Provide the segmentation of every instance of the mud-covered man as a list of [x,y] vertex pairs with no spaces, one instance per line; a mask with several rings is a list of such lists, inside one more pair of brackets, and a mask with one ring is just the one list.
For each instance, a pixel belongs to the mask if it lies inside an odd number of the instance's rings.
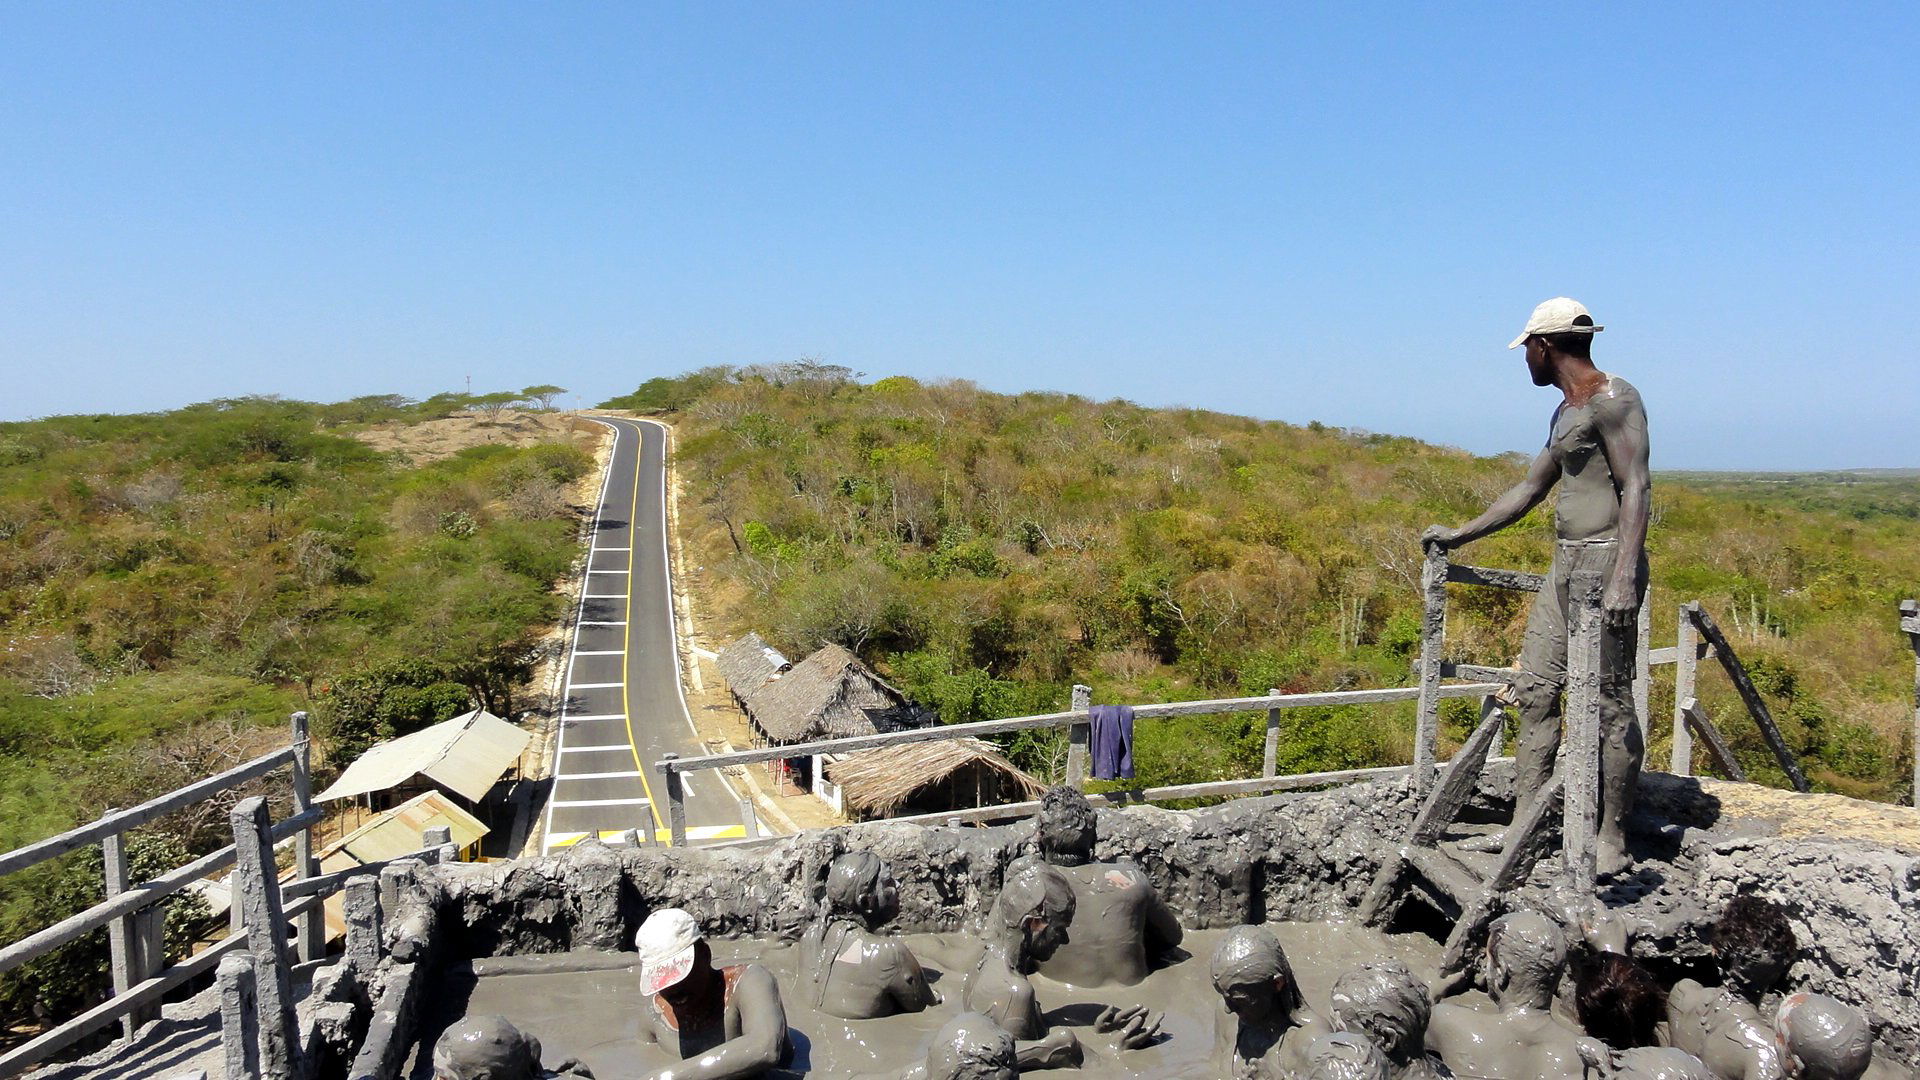
[[1520,713],[1515,790],[1537,793],[1548,785],[1560,739],[1560,694],[1566,683],[1569,582],[1576,571],[1598,571],[1604,575],[1602,652],[1599,868],[1604,874],[1625,868],[1624,820],[1632,807],[1645,748],[1630,695],[1638,609],[1647,574],[1644,550],[1649,518],[1650,483],[1648,425],[1640,394],[1629,382],[1595,367],[1592,357],[1593,336],[1601,330],[1583,305],[1564,296],[1541,303],[1510,348],[1524,346],[1527,367],[1535,385],[1558,389],[1564,397],[1552,416],[1547,441],[1522,480],[1475,519],[1457,528],[1429,527],[1422,541],[1446,550],[1459,547],[1515,523],[1559,487],[1554,516],[1558,538],[1547,585],[1536,597],[1524,639],[1515,689]]
[[692,917],[682,909],[668,908],[652,912],[636,934],[641,990],[645,1001],[639,1024],[642,1039],[665,1048],[681,1061],[650,1074],[649,1080],[739,1080],[760,1076],[789,1058],[791,1051],[784,1007],[773,975],[757,963],[725,967],[713,965],[710,949]]
[[830,863],[825,886],[826,912],[807,930],[800,943],[801,990],[821,1012],[846,1019],[869,1019],[922,1010],[939,1001],[911,948],[879,930],[898,913],[898,888],[885,862],[869,851],[843,853]]
[[1080,987],[1131,986],[1144,980],[1153,964],[1166,958],[1181,942],[1184,929],[1138,865],[1128,861],[1096,862],[1097,817],[1085,795],[1071,786],[1061,785],[1045,790],[1036,820],[1035,842],[1041,858],[1058,871],[1073,887],[1077,909],[1071,939],[1040,964],[1038,970],[1048,977]]

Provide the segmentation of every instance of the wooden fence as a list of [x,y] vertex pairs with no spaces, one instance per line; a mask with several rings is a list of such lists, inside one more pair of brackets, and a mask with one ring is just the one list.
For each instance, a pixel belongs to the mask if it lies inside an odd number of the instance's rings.
[[[322,902],[356,876],[378,873],[381,863],[320,875],[314,856],[312,830],[323,814],[312,805],[311,744],[307,713],[293,713],[290,745],[131,808],[110,811],[95,821],[0,856],[0,877],[97,843],[103,848],[105,900],[0,949],[0,972],[8,971],[103,928],[108,932],[113,992],[106,1000],[0,1055],[0,1075],[14,1075],[119,1020],[126,1037],[157,1015],[164,995],[189,981],[213,974],[224,958],[247,948],[267,990],[259,995],[264,1029],[283,1030],[291,1023],[292,997],[278,992],[288,981],[292,959],[285,945],[290,930],[298,961],[318,960],[326,954]],[[146,882],[131,882],[124,837],[128,831],[282,769],[288,770],[293,815],[275,824],[262,797],[241,800],[231,815],[234,842]],[[233,866],[233,918],[229,935],[177,964],[166,964],[162,934],[166,901],[195,882]],[[294,875],[282,889],[274,849],[292,838]]]

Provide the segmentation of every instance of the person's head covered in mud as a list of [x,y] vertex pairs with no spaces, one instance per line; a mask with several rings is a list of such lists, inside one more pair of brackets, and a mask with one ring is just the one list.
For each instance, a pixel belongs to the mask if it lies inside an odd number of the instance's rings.
[[898,887],[885,862],[871,851],[852,851],[838,856],[829,865],[825,885],[825,901],[829,916],[850,919],[869,929],[875,929],[891,920],[898,912]]
[[1776,986],[1797,958],[1798,946],[1784,909],[1780,905],[1749,894],[1742,894],[1731,900],[1711,929],[1709,940],[1717,959],[1724,987],[1755,1004]]
[[1075,896],[1069,883],[1047,863],[1026,857],[1010,864],[1003,887],[993,906],[993,918],[1017,965],[1020,960],[1036,963],[1048,959],[1069,937],[1069,928],[1076,910]]
[[985,1015],[977,1012],[963,1012],[951,1019],[936,1033],[925,1053],[925,1080],[1014,1080],[1018,1073],[1015,1038]]
[[1217,947],[1210,964],[1211,980],[1227,1009],[1243,1022],[1261,1024],[1285,1021],[1303,1006],[1303,999],[1289,962],[1276,936],[1265,926],[1242,925],[1234,927]]
[[[537,1039],[521,1031],[503,1016],[477,1015],[462,1018],[447,1028],[433,1046],[432,1054],[433,1080],[540,1080],[553,1074],[544,1070],[541,1063],[541,1045]],[[570,1060],[561,1066],[567,1075],[591,1079],[591,1074]]]
[[1070,785],[1057,785],[1044,790],[1036,820],[1036,845],[1042,859],[1055,866],[1082,866],[1092,861],[1097,837],[1097,818],[1091,805],[1082,792]]
[[1873,1046],[1871,1026],[1862,1012],[1829,996],[1798,992],[1787,997],[1781,1004],[1775,1018],[1775,1038],[1787,1075],[1802,1080],[1858,1080],[1870,1066]]
[[1388,959],[1369,962],[1341,974],[1331,990],[1330,1021],[1337,1030],[1358,1033],[1375,1042],[1395,1066],[1403,1067],[1424,1054],[1425,1035],[1432,1009],[1426,985],[1400,961]]
[[1507,914],[1490,926],[1487,950],[1487,993],[1501,1009],[1517,1008],[1546,1009],[1550,1004],[1566,962],[1565,938],[1559,926],[1538,912],[1524,911]]
[[1391,1064],[1382,1049],[1369,1038],[1354,1032],[1338,1032],[1319,1036],[1306,1049],[1308,1067],[1303,1080],[1390,1080]]

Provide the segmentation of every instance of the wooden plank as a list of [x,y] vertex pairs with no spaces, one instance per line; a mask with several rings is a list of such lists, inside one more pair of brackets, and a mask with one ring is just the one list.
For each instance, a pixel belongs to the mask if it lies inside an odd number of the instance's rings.
[[1539,592],[1544,588],[1546,580],[1544,575],[1522,571],[1455,564],[1448,567],[1446,580],[1453,583],[1476,585],[1530,592]]
[[1910,635],[1907,639],[1914,649],[1914,805],[1920,808],[1920,600],[1902,600],[1901,605],[1901,630],[1906,630]]
[[1704,708],[1691,696],[1682,701],[1680,710],[1690,728],[1697,733],[1720,769],[1728,778],[1737,781],[1745,781],[1747,777],[1724,739],[1713,724]]
[[1496,699],[1490,695],[1482,701],[1480,720],[1475,730],[1449,764],[1442,779],[1421,809],[1409,831],[1408,843],[1422,847],[1432,846],[1472,796],[1490,753],[1503,728],[1505,718]]
[[217,775],[176,790],[129,809],[110,813],[91,823],[0,855],[0,877],[101,840],[108,835],[125,832],[173,811],[201,802],[227,789],[263,775],[290,762],[293,750],[285,747]]
[[[1079,714],[1070,711],[1032,716],[915,728],[901,731],[748,749],[729,753],[662,759],[655,765],[665,772],[688,772],[819,754],[841,754],[917,742],[999,734],[1070,725]],[[1133,706],[1136,720],[1280,709],[1377,704],[1418,700],[1419,687],[1391,687],[1377,689],[1307,693],[1266,697],[1218,699]],[[1464,683],[1440,686],[1438,699],[1484,696],[1501,688],[1499,683]]]
[[[1649,654],[1649,666],[1662,666],[1677,663],[1679,650],[1675,645],[1651,650]],[[1715,655],[1711,647],[1703,643],[1698,643],[1696,638],[1695,655],[1696,659],[1712,659]]]
[[[290,716],[293,757],[290,782],[293,808],[297,815],[312,809],[311,742],[307,711],[296,711]],[[297,926],[295,938],[298,956],[302,962],[310,962],[326,956],[325,926],[322,911],[316,909],[301,917]],[[302,829],[294,835],[294,865],[296,878],[311,878],[319,872],[319,864],[314,855],[311,829]]]
[[1694,696],[1698,660],[1705,643],[1699,642],[1690,612],[1695,604],[1680,606],[1677,619],[1676,644],[1671,651],[1676,657],[1673,724],[1669,771],[1676,776],[1692,776],[1692,736],[1681,704]]
[[1091,687],[1077,684],[1072,687],[1071,710],[1079,717],[1069,725],[1069,744],[1065,772],[1065,782],[1076,789],[1083,789],[1088,775],[1089,763],[1090,721],[1087,716],[1091,705]]
[[[1267,712],[1265,733],[1263,745],[1263,760],[1262,777],[1272,777],[1277,774],[1277,758],[1280,732],[1281,710],[1270,708]],[[1278,688],[1270,688],[1269,695],[1278,697],[1281,693]]]
[[1563,800],[1562,778],[1556,773],[1530,804],[1525,817],[1512,823],[1499,865],[1478,897],[1468,905],[1456,922],[1444,946],[1435,987],[1436,998],[1446,996],[1483,949],[1489,924],[1503,912],[1507,896],[1526,882],[1537,863],[1550,846],[1552,815],[1560,813]]
[[685,846],[687,841],[685,795],[682,773],[676,766],[677,753],[667,752],[660,763],[663,772],[664,786],[667,793],[670,845],[676,847]]
[[1483,889],[1482,883],[1467,869],[1445,853],[1435,848],[1407,846],[1400,850],[1408,863],[1445,901],[1451,909],[1442,912],[1450,918],[1458,917]]
[[1574,896],[1592,897],[1597,865],[1599,798],[1600,711],[1603,680],[1602,635],[1605,631],[1601,604],[1605,577],[1600,571],[1574,571],[1569,580],[1567,678],[1565,736],[1557,772],[1565,773],[1562,828],[1563,867],[1567,883]]
[[[135,984],[134,969],[136,964],[133,914],[113,919],[107,926],[110,958],[110,974],[115,995],[124,994]],[[130,885],[130,872],[123,834],[113,834],[102,839],[104,895],[110,899],[126,891]],[[130,1014],[122,1019],[122,1037],[131,1041],[137,1029],[138,1020]]]
[[1421,579],[1423,606],[1417,676],[1416,730],[1413,749],[1412,776],[1414,791],[1424,794],[1431,783],[1437,748],[1439,694],[1444,658],[1445,624],[1449,562],[1445,549],[1436,544],[1425,547]]
[[0,1075],[14,1075],[29,1065],[45,1060],[130,1011],[144,1005],[157,1005],[167,992],[212,970],[223,956],[247,943],[246,935],[229,936],[178,965],[167,968],[159,975],[133,987],[126,994],[113,997],[0,1056]]
[[[235,858],[234,848],[229,846],[208,854],[165,875],[129,889],[47,928],[0,949],[0,972],[4,972],[105,925],[112,920],[146,907],[233,862]],[[292,834],[295,829],[317,823],[322,815],[317,808],[300,818],[292,818],[274,827],[273,835],[276,841]]]
[[1721,666],[1733,683],[1781,767],[1796,790],[1803,793],[1810,791],[1810,786],[1772,717],[1769,709],[1732,648],[1710,615],[1695,602],[1689,605],[1689,614],[1701,633],[1714,648]]

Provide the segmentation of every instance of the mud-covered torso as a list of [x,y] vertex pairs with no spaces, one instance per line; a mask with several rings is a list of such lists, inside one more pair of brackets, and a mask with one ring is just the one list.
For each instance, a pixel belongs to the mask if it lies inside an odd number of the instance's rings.
[[1118,862],[1056,867],[1074,888],[1076,911],[1067,942],[1037,968],[1044,976],[1076,986],[1133,985],[1145,978],[1148,968],[1145,944],[1145,926],[1148,908],[1155,894],[1143,871],[1130,862]]
[[1566,540],[1612,539],[1617,537],[1620,509],[1620,493],[1603,444],[1602,427],[1645,429],[1644,406],[1636,389],[1625,380],[1609,374],[1607,384],[1587,402],[1578,406],[1562,404],[1554,414],[1546,447],[1561,470],[1555,516],[1558,536]]
[[1775,1080],[1784,1074],[1769,1024],[1748,1001],[1723,988],[1709,988],[1685,979],[1672,992],[1669,999],[1669,1038],[1671,1045],[1699,1057],[1715,1075],[1733,1080]]
[[734,998],[735,985],[744,969],[738,966],[720,969],[724,980],[723,1003],[717,1014],[696,1018],[684,1025],[659,996],[647,998],[656,1037],[662,1045],[677,1053],[682,1060],[693,1058],[740,1035],[741,1024]]
[[809,997],[806,1003],[829,1014],[847,1019],[868,1019],[892,1015],[900,1010],[892,991],[909,962],[902,947],[843,919],[834,919],[812,927],[802,945],[800,986]]

